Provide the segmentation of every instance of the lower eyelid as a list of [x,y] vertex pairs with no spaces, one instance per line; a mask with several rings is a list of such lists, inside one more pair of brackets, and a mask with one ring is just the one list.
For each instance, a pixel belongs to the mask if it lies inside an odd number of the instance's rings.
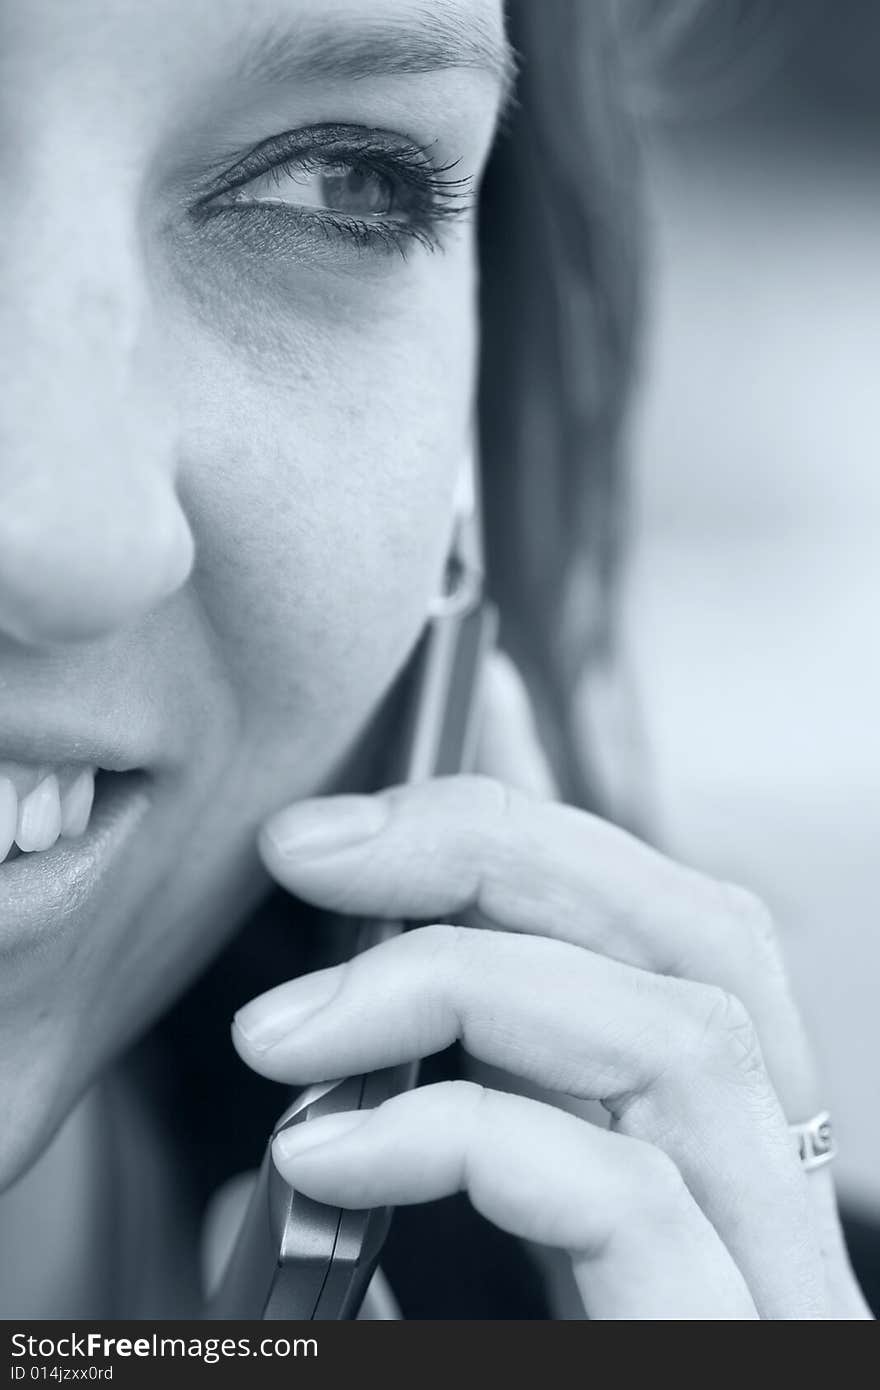
[[348,248],[357,256],[373,250],[378,253],[396,253],[405,260],[408,248],[420,245],[428,250],[442,249],[442,238],[426,217],[424,223],[381,221],[371,225],[353,218],[301,208],[286,202],[274,205],[262,200],[238,200],[216,206],[203,212],[212,223],[229,221],[240,229],[235,233],[238,243],[250,242],[250,250],[254,250],[254,235],[260,235],[263,244],[255,249],[268,256],[288,256],[302,259],[308,255],[307,242],[326,250],[336,240]]

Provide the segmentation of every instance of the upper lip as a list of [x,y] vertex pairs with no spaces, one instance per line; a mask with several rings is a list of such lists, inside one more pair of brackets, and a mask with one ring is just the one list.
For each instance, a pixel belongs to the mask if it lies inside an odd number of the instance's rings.
[[144,763],[122,739],[109,736],[98,738],[58,726],[16,731],[0,714],[0,762],[15,762],[33,766],[90,766],[113,772],[127,772],[143,767]]

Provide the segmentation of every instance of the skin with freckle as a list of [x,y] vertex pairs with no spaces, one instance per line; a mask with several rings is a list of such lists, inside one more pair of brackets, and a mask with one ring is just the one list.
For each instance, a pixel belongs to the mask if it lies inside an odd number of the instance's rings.
[[[499,98],[497,81],[474,67],[349,81],[255,82],[235,73],[247,37],[275,26],[375,15],[373,3],[260,0],[6,0],[0,13],[0,171],[6,191],[0,285],[0,663],[0,725],[57,727],[115,740],[150,777],[151,807],[119,874],[91,903],[86,930],[49,922],[38,946],[9,953],[0,970],[0,1115],[0,1188],[31,1163],[90,1079],[215,952],[269,886],[254,849],[259,823],[288,801],[354,777],[352,756],[417,637],[442,567],[457,471],[470,434],[475,344],[474,228],[466,218],[442,226],[443,248],[366,249],[322,229],[281,235],[236,213],[203,223],[190,214],[217,174],[269,136],[332,122],[393,136],[477,182],[491,143]],[[497,36],[502,20],[499,0],[461,0],[439,6]]]

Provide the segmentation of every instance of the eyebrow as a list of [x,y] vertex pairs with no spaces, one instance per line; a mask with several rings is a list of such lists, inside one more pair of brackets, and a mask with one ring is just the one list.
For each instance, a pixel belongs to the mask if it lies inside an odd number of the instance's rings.
[[453,68],[471,68],[489,74],[500,87],[502,106],[510,99],[516,73],[514,53],[504,35],[479,19],[435,10],[415,9],[405,19],[390,15],[375,19],[360,18],[319,25],[307,22],[292,30],[277,27],[253,39],[238,59],[238,76],[245,81],[269,83],[296,80],[355,81],[379,75],[408,75]]

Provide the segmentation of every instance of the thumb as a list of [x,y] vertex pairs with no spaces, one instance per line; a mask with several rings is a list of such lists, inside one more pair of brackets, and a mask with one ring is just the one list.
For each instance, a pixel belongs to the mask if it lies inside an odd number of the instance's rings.
[[549,762],[540,740],[530,699],[523,679],[513,662],[504,652],[495,649],[488,658],[483,673],[480,724],[475,770],[541,799],[557,799],[559,794]]

